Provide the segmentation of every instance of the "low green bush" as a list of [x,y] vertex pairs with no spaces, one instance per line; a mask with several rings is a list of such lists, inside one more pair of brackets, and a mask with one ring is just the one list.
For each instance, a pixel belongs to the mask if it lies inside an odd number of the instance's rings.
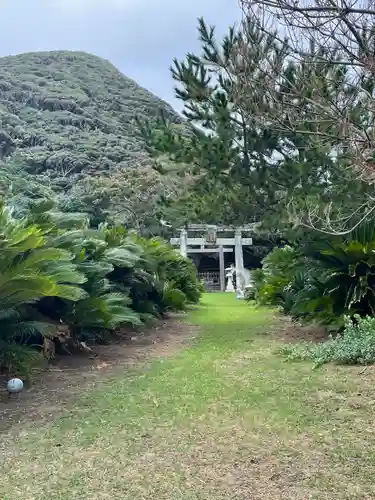
[[303,264],[295,273],[293,278],[287,287],[278,295],[282,298],[284,312],[302,320],[322,324],[335,331],[341,331],[344,327],[344,316],[352,317],[357,314],[362,317],[375,315],[375,250],[374,230],[365,226],[342,238],[335,237],[329,240],[306,244],[300,249],[300,253],[304,255]]
[[332,362],[337,364],[350,365],[362,365],[373,364],[375,361],[375,317],[361,317],[355,314],[354,318],[345,317],[345,327],[343,332],[334,337],[330,336],[328,340],[322,343],[309,343],[289,344],[282,347],[280,351],[289,360],[309,360],[313,361],[315,367]]
[[285,300],[285,295],[288,289],[294,280],[295,274],[304,264],[304,259],[300,252],[288,245],[281,248],[276,247],[262,260],[262,269],[253,274],[256,291],[255,295],[257,300],[260,304],[282,306]]
[[363,317],[367,315],[375,315],[375,250],[374,230],[365,226],[344,237],[338,237],[305,242],[299,249],[288,246],[274,249],[263,261],[263,267],[256,280],[256,299],[259,303],[279,306],[284,313],[300,320],[321,324],[333,331],[341,331],[344,327],[344,316],[353,317],[356,313]]
[[170,286],[166,286],[164,290],[163,297],[163,303],[166,311],[181,311],[185,309],[187,304],[187,299],[185,294],[180,289],[176,288],[171,288]]
[[261,301],[260,297],[260,293],[264,285],[264,274],[263,269],[253,269],[252,272],[252,286],[247,288],[245,292],[245,297],[244,297],[246,301],[251,301],[255,300],[259,302]]

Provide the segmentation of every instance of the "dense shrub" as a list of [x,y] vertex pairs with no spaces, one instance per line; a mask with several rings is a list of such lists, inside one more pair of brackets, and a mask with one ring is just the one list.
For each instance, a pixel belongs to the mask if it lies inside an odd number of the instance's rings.
[[61,341],[61,331],[64,324],[64,340],[74,343],[90,340],[101,339],[106,332],[125,324],[137,324],[151,316],[159,317],[171,310],[183,310],[187,304],[199,301],[201,289],[195,268],[191,262],[181,256],[170,246],[162,240],[148,240],[140,238],[122,228],[108,228],[105,224],[94,230],[89,228],[89,221],[85,215],[55,213],[51,203],[35,203],[24,219],[16,219],[4,206],[0,206],[0,368],[24,372],[36,355],[29,345],[43,347],[48,339]]
[[330,298],[329,306],[336,317],[344,314],[351,315],[358,314],[362,316],[375,314],[375,241],[372,234],[370,240],[361,240],[359,233],[351,235],[346,241],[338,242],[329,242],[317,249],[307,249],[307,253],[315,264],[321,271],[321,276],[319,282],[322,300],[321,304],[316,303],[322,308],[327,308],[326,296]]
[[339,364],[347,364],[351,365],[358,364],[371,364],[375,362],[375,317],[366,317],[362,318],[356,314],[354,319],[346,318],[345,328],[343,332],[323,343],[316,344],[310,343],[285,345],[280,351],[286,356],[288,360],[313,360],[315,367],[332,362]]
[[263,268],[256,280],[256,298],[261,303],[281,306],[283,312],[295,318],[322,324],[333,330],[340,331],[344,326],[344,315],[352,317],[357,313],[362,317],[375,314],[375,244],[373,228],[363,227],[344,238],[334,238],[306,244],[297,250],[290,247],[276,248],[263,260]]
[[163,291],[163,305],[165,310],[169,310],[173,311],[185,309],[187,302],[187,298],[183,291],[177,288],[174,288],[168,285],[166,285]]
[[128,280],[128,285],[134,308],[145,318],[149,315],[161,316],[168,310],[174,310],[183,308],[190,303],[197,303],[203,291],[203,286],[198,280],[196,268],[190,260],[184,258],[172,247],[164,241],[158,238],[148,239],[134,236],[134,241],[141,249],[140,260]]
[[375,247],[374,232],[366,227],[363,228],[351,234],[346,239],[321,242],[306,246],[303,250],[305,257],[305,268],[299,271],[303,278],[298,281],[297,274],[291,283],[290,290],[292,304],[290,312],[295,317],[317,322],[328,326],[333,329],[339,330],[344,327],[344,316],[353,317],[356,313],[362,317],[375,314],[375,255],[373,250]]
[[292,282],[296,273],[304,264],[304,260],[300,253],[289,245],[280,248],[276,247],[262,260],[262,269],[257,272],[253,273],[254,282],[256,291],[256,298],[260,304],[278,305],[282,305],[285,299],[285,293]]
[[183,257],[172,247],[167,243],[159,238],[145,239],[139,237],[136,241],[144,248],[144,254],[148,261],[154,265],[154,270],[160,280],[169,284],[172,288],[181,290],[185,294],[186,298],[189,303],[198,303],[203,288],[197,280],[197,275],[196,268],[191,261]]
[[38,320],[36,304],[45,297],[54,297],[60,300],[65,300],[72,304],[85,298],[87,294],[82,287],[87,279],[77,268],[73,261],[74,255],[70,252],[61,248],[52,248],[48,247],[49,232],[46,228],[32,223],[25,219],[20,221],[13,218],[10,211],[2,205],[0,211],[0,365],[7,367],[14,366],[20,368],[25,367],[28,351],[24,347],[29,338],[53,335],[53,328],[51,323]]

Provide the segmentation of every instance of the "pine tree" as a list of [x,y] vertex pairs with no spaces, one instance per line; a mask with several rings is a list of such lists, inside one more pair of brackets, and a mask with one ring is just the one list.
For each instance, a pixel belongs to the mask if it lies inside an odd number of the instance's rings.
[[[185,217],[203,221],[239,223],[267,219],[269,224],[280,226],[287,221],[287,205],[293,204],[295,210],[303,209],[307,201],[321,205],[342,199],[350,184],[357,199],[363,188],[349,173],[345,177],[332,156],[332,148],[310,141],[311,134],[305,134],[312,125],[308,119],[298,130],[288,124],[292,118],[286,113],[280,112],[291,81],[300,82],[301,67],[288,59],[288,46],[273,33],[267,34],[248,18],[246,23],[236,29],[232,27],[220,43],[216,40],[214,28],[200,19],[198,29],[202,50],[200,55],[188,53],[184,61],[174,60],[171,69],[172,75],[177,84],[175,94],[184,104],[183,114],[189,127],[177,126],[162,118],[155,128],[142,124],[143,133],[153,154],[167,155],[172,161],[186,165],[182,173],[195,176],[196,182],[188,197],[173,207],[182,211]],[[304,101],[299,105],[300,114],[308,116],[308,102]],[[276,108],[278,123],[270,118]],[[337,88],[326,87],[326,92],[336,92]],[[335,66],[334,70],[339,77],[340,69]],[[321,129],[324,124],[313,124]]]
[[[375,16],[374,4],[370,0],[349,2],[338,0],[334,2],[322,2],[318,0],[308,0],[302,3],[291,0],[241,0],[243,17],[261,32],[268,33],[270,24],[277,27],[276,38],[288,34],[285,49],[291,62],[289,74],[283,66],[276,69],[276,77],[280,84],[278,91],[265,79],[262,91],[271,99],[273,105],[268,109],[265,117],[272,127],[276,127],[281,132],[295,132],[297,136],[303,134],[303,142],[312,150],[324,151],[334,158],[334,169],[330,173],[331,208],[320,210],[317,203],[310,212],[309,218],[315,220],[320,228],[334,234],[351,230],[364,218],[374,216],[375,206],[373,202],[375,129],[375,117],[373,111],[375,66],[374,61],[375,32],[373,28]],[[239,65],[233,72],[240,74],[242,70]],[[241,27],[246,31],[248,22],[244,22]],[[247,85],[254,85],[250,77]]]
[[[194,190],[189,194],[189,202],[194,204],[200,200],[200,208],[204,207],[203,212],[198,209],[200,217],[208,216],[222,218],[228,216],[233,220],[235,208],[228,213],[228,204],[242,200],[242,204],[252,201],[236,218],[247,219],[258,218],[264,210],[265,198],[267,191],[267,172],[271,157],[279,148],[279,136],[265,127],[256,127],[251,111],[242,109],[238,104],[238,83],[231,72],[232,61],[241,43],[250,43],[249,39],[241,42],[241,32],[231,27],[228,34],[219,45],[215,37],[215,29],[205,24],[204,20],[200,18],[198,30],[202,46],[202,55],[188,54],[185,61],[174,60],[171,68],[172,76],[179,86],[175,89],[177,98],[184,102],[183,114],[189,124],[188,132],[162,119],[158,129],[151,129],[143,124],[143,131],[153,151],[164,154],[168,154],[170,159],[190,166],[188,173],[195,175],[197,179]],[[267,37],[260,33],[253,32],[251,43],[254,49],[252,65],[255,72],[258,65],[270,58],[280,57],[280,49],[271,37]],[[223,209],[222,214],[217,203],[213,214],[207,213],[213,198],[220,202]],[[254,101],[259,109],[261,98],[254,89]],[[275,200],[267,198],[268,206]],[[209,192],[209,199],[204,195]],[[182,200],[180,206],[187,200]]]

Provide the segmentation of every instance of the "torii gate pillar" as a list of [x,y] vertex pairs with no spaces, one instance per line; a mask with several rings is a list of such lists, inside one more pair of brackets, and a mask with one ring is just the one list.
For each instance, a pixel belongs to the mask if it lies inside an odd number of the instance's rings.
[[188,234],[186,230],[187,229],[182,229],[180,233],[180,254],[185,257],[187,257],[187,246],[188,246],[187,242],[187,238]]
[[235,229],[235,259],[236,281],[236,289],[242,289],[245,287],[243,270],[244,270],[243,252],[242,239],[242,231],[239,229]]

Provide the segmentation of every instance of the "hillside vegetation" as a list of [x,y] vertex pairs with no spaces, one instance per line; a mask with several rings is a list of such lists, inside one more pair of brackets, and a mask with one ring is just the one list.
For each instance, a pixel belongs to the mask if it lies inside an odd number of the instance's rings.
[[151,163],[135,121],[136,117],[152,121],[162,110],[174,123],[182,121],[170,106],[119,72],[112,64],[96,56],[80,52],[55,51],[51,52],[30,53],[0,58],[0,183],[2,194],[8,193],[7,200],[21,209],[28,198],[57,195],[61,209],[68,211],[90,211],[94,219],[99,211],[111,212],[111,208],[115,205],[117,214],[126,219],[143,199],[138,199],[140,194],[146,194],[146,200],[151,196],[159,195],[169,186],[160,182],[157,173],[150,168]]

